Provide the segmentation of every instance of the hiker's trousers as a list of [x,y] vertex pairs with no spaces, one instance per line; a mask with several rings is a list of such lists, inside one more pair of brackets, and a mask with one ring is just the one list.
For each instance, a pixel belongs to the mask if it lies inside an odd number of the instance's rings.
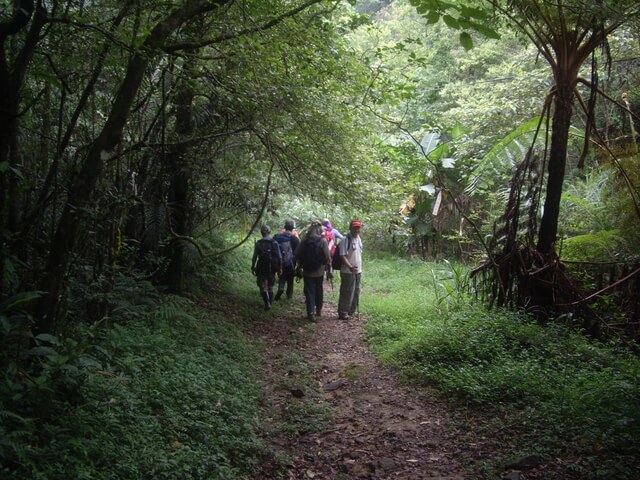
[[354,315],[358,308],[360,289],[361,273],[356,274],[341,272],[340,275],[341,279],[340,292],[338,306],[338,312],[341,317],[349,315],[350,316]]
[[315,277],[305,276],[303,277],[304,285],[304,291],[307,314],[309,316],[313,316],[315,309],[321,310],[323,305],[323,276]]

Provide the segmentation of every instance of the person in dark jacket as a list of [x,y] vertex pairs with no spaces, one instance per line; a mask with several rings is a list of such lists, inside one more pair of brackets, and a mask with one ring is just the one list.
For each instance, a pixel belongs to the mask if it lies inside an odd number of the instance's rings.
[[303,271],[304,291],[308,321],[315,321],[314,312],[316,317],[321,317],[323,302],[323,284],[324,274],[330,263],[329,246],[323,234],[323,225],[319,222],[313,222],[308,228],[306,236],[300,243],[295,252],[296,258]]
[[295,227],[295,222],[292,220],[287,220],[284,225],[284,230],[277,234],[273,237],[280,245],[282,256],[282,273],[279,277],[278,282],[278,289],[274,299],[277,301],[281,299],[286,284],[286,298],[291,299],[293,295],[296,261],[295,252],[300,242],[299,238],[293,234]]
[[264,304],[265,311],[271,309],[273,298],[273,287],[275,283],[276,274],[282,274],[282,256],[279,244],[270,236],[271,228],[267,225],[262,225],[261,230],[262,238],[256,242],[252,259],[251,271],[257,278],[257,282]]

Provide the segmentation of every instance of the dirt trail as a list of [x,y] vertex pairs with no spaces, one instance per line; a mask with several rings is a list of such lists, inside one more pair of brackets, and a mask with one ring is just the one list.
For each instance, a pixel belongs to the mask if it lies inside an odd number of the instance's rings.
[[[263,413],[266,440],[285,458],[285,462],[266,459],[254,480],[283,478],[335,480],[346,479],[460,480],[469,478],[460,464],[460,432],[456,432],[445,408],[426,394],[402,385],[396,374],[381,366],[368,350],[362,334],[363,317],[346,321],[338,320],[334,305],[325,304],[323,315],[317,322],[309,323],[301,315],[293,316],[286,307],[277,306],[272,316],[257,325],[254,334],[265,346],[262,374],[265,402]],[[292,432],[282,428],[293,407],[304,402],[327,403],[331,418],[320,432],[307,432],[304,423]],[[303,356],[305,369],[292,368],[282,359]]]

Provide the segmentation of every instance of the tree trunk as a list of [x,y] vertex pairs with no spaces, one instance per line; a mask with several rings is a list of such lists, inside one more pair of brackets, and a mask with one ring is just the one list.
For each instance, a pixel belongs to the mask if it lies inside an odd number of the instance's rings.
[[8,58],[5,49],[5,41],[26,27],[34,11],[34,0],[18,0],[14,5],[14,11],[12,17],[6,21],[0,23],[0,296],[4,295],[3,288],[4,264],[7,256],[12,253],[8,251],[7,242],[17,229],[16,220],[15,194],[18,190],[18,179],[13,169],[17,169],[19,164],[18,135],[20,94],[28,66],[31,62],[35,48],[41,37],[41,31],[46,21],[44,8],[39,1],[32,25],[21,49],[12,61]]
[[547,186],[543,213],[538,233],[537,250],[544,254],[553,253],[556,239],[566,162],[569,133],[573,111],[574,91],[573,86],[575,82],[567,82],[563,85],[558,84],[558,89],[553,117],[551,145],[548,163],[548,171]]
[[168,15],[155,26],[139,50],[131,57],[123,80],[116,95],[112,109],[102,130],[89,149],[82,166],[69,190],[67,201],[60,218],[52,243],[47,264],[39,288],[48,293],[37,303],[35,332],[50,332],[54,330],[65,277],[80,229],[80,214],[89,204],[97,182],[102,172],[105,161],[113,155],[113,151],[120,141],[130,110],[151,60],[157,55],[159,49],[169,36],[185,22],[196,16],[217,9],[231,0],[213,0],[209,2],[198,0],[191,0]]
[[[191,234],[190,227],[190,213],[192,209],[190,194],[190,187],[192,175],[191,163],[188,157],[188,145],[186,141],[193,134],[192,105],[194,94],[188,83],[184,81],[178,92],[176,102],[176,136],[177,143],[170,153],[169,164],[171,178],[168,195],[171,224],[173,232],[179,236],[186,236]],[[166,275],[166,281],[170,292],[180,294],[184,288],[184,244],[180,239],[174,238],[171,243],[169,251],[170,261]]]

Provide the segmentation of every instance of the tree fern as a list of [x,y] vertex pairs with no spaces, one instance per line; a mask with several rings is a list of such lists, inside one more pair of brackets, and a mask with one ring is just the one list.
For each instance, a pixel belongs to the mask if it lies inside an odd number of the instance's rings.
[[[466,194],[471,194],[478,188],[490,186],[494,178],[502,176],[518,163],[524,159],[527,152],[534,142],[537,147],[544,148],[545,136],[545,131],[547,127],[547,120],[540,117],[534,117],[512,131],[491,148],[487,154],[479,161],[474,169],[469,182],[465,190]],[[539,126],[541,130],[536,137]]]

